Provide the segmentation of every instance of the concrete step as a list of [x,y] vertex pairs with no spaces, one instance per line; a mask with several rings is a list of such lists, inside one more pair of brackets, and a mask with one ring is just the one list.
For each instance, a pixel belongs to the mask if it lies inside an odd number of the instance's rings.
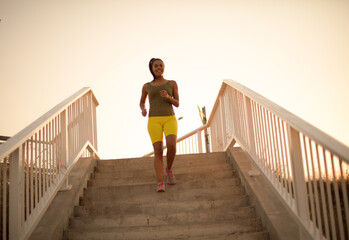
[[[98,161],[98,169],[102,169],[100,171],[113,169],[112,171],[123,170],[133,170],[146,169],[154,166],[154,158],[137,158],[135,159],[130,159],[108,160],[102,160]],[[194,157],[189,156],[185,156],[179,155],[181,156],[177,156],[174,162],[174,168],[183,167],[187,168],[195,166],[218,165],[227,163],[226,159],[223,155],[219,157],[212,157],[215,156],[207,157],[203,158],[198,155]],[[166,156],[163,159],[164,164],[166,165]]]
[[156,184],[136,185],[131,187],[127,186],[117,187],[106,187],[90,188],[86,189],[83,199],[84,205],[88,202],[93,203],[93,202],[97,203],[111,201],[122,203],[123,202],[132,202],[134,203],[148,201],[152,201],[156,202],[163,201],[181,201],[193,199],[208,199],[212,200],[233,198],[237,195],[244,194],[245,192],[243,187],[239,186],[218,186],[215,188],[188,188],[184,189],[178,182],[176,185],[166,185],[166,192],[160,193],[156,192]]
[[165,202],[158,202],[155,204],[151,202],[131,203],[127,202],[120,204],[113,201],[104,202],[100,204],[83,206],[77,206],[75,209],[75,217],[98,216],[111,217],[120,215],[133,214],[152,214],[155,212],[168,213],[185,212],[201,210],[208,210],[213,208],[220,209],[220,208],[227,209],[235,209],[250,206],[249,197],[245,195],[239,195],[234,197],[234,199],[216,200],[202,199],[198,200],[178,201]]
[[[194,162],[198,161],[205,162],[217,161],[226,162],[226,156],[224,152],[214,152],[216,153],[200,154],[189,154],[177,155],[175,159],[175,162],[189,162],[194,161]],[[98,161],[98,164],[109,165],[118,165],[126,167],[142,163],[149,164],[153,163],[154,158],[152,157],[141,157],[137,158],[133,158],[115,159],[106,159]],[[166,161],[166,156],[163,156],[163,159],[165,163]]]
[[252,232],[260,231],[260,226],[251,226],[243,224],[234,223],[230,222],[205,223],[195,224],[182,224],[174,225],[156,226],[132,227],[101,228],[97,230],[93,229],[88,230],[72,229],[66,232],[66,239],[83,240],[94,240],[101,239],[106,240],[125,239],[141,239],[145,240],[156,239],[167,239],[171,238],[176,239],[189,239],[194,238],[201,239],[204,237],[207,239],[214,239],[215,236],[220,236],[239,235]]
[[[236,185],[234,186],[240,185],[240,180],[236,177],[232,177],[230,170],[222,174],[215,173],[214,175],[210,174],[204,175],[206,174],[201,174],[197,173],[190,176],[187,174],[179,174],[175,173],[177,184],[182,188],[189,189],[187,188],[203,186],[204,187],[215,187],[219,185],[226,185],[231,186]],[[123,178],[114,177],[112,178],[96,178],[88,182],[89,187],[121,186],[128,185],[126,186],[135,185],[139,185],[150,184],[154,185],[156,182],[156,177],[154,171],[150,176],[145,177]],[[164,176],[164,181],[167,182],[167,175]]]
[[260,223],[258,218],[255,218],[255,212],[253,207],[244,207],[233,209],[227,209],[214,207],[210,209],[185,211],[169,213],[164,213],[159,211],[148,214],[138,213],[140,214],[129,214],[117,215],[109,217],[101,216],[89,217],[77,217],[70,220],[70,228],[78,228],[81,230],[99,230],[103,228],[131,227],[154,226],[158,226],[175,225],[179,223],[184,224],[212,223],[225,221],[229,221],[232,223],[237,223],[257,227]]
[[[188,169],[178,168],[179,169],[174,168],[174,172],[176,179],[191,180],[191,179],[210,178],[231,177],[236,175],[233,169],[229,166],[224,165],[224,167],[217,167],[219,166],[209,167],[199,166]],[[94,179],[111,178],[115,178],[129,180],[133,179],[137,181],[142,180],[156,179],[156,175],[155,172],[154,167],[150,167],[149,169],[143,170],[126,171],[106,172],[96,172],[94,175]]]
[[195,240],[269,240],[269,236],[268,232],[264,231],[256,231],[252,232],[246,232],[240,233],[240,232],[229,234],[224,235],[218,234],[214,236],[202,236],[196,237],[190,236],[186,236],[174,238],[168,238],[165,240],[182,240],[186,239]]
[[[198,162],[192,165],[182,164],[178,162],[174,163],[172,168],[177,172],[184,172],[188,173],[201,171],[203,169],[219,170],[224,169],[232,169],[230,165],[226,163],[219,163],[213,162],[209,164],[202,164]],[[134,172],[138,173],[139,172],[153,170],[154,168],[154,164],[152,163],[150,164],[143,164],[136,167],[134,165],[133,167],[129,166],[124,168],[119,166],[110,165],[106,165],[98,166],[95,172],[98,173],[110,173],[119,174],[125,172]],[[166,164],[164,164],[165,168]]]
[[182,240],[186,239],[195,240],[269,240],[269,236],[268,232],[259,231],[257,232],[240,233],[236,233],[225,235],[205,236],[195,237],[191,237],[185,236],[182,238],[167,238],[167,240]]

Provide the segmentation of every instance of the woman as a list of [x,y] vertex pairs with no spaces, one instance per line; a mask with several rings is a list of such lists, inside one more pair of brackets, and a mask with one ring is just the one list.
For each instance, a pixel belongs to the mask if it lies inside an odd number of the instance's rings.
[[179,99],[177,83],[172,80],[167,80],[163,77],[164,71],[164,62],[160,59],[156,58],[152,58],[149,63],[149,67],[150,71],[153,76],[153,80],[143,85],[142,89],[142,93],[140,101],[140,107],[144,118],[147,114],[147,110],[145,107],[145,102],[148,95],[149,97],[149,109],[148,130],[154,149],[154,165],[158,181],[157,192],[165,192],[165,185],[163,179],[163,174],[164,166],[162,157],[163,153],[162,145],[163,137],[165,133],[167,149],[167,164],[165,172],[167,173],[168,182],[171,186],[176,183],[172,168],[176,153],[177,127],[178,129],[177,122],[172,105],[179,107]]

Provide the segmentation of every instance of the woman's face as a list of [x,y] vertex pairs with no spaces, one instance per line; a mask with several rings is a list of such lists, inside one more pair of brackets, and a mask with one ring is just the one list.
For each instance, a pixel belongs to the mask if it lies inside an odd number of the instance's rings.
[[164,70],[164,63],[160,60],[155,60],[152,65],[152,70],[155,76],[155,77],[159,77],[163,76]]

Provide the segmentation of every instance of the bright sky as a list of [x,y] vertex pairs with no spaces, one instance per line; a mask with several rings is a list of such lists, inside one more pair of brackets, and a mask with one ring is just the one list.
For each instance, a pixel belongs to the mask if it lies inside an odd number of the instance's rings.
[[349,0],[283,0],[210,0],[156,0],[68,0],[58,1],[36,0],[0,0],[0,89],[1,93],[0,110],[0,135],[14,135],[70,95],[86,86],[91,86],[100,104],[97,111],[99,151],[102,158],[140,157],[153,149],[146,128],[147,118],[142,118],[139,103],[142,85],[152,79],[148,67],[149,58],[160,57],[165,61],[165,78],[176,80],[179,87],[180,107],[175,110],[177,117],[184,117],[179,122],[179,136],[201,126],[197,105],[206,107],[208,115],[212,108],[223,79],[232,79],[250,88],[329,134],[349,146],[349,26]]

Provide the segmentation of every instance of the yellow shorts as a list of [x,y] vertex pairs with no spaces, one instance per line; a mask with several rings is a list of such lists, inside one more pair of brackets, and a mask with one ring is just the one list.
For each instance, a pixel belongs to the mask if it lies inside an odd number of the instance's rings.
[[149,117],[148,122],[148,130],[151,140],[153,144],[159,141],[163,141],[163,132],[167,138],[168,135],[176,135],[177,137],[177,131],[178,129],[177,120],[174,114],[171,116],[159,116]]

